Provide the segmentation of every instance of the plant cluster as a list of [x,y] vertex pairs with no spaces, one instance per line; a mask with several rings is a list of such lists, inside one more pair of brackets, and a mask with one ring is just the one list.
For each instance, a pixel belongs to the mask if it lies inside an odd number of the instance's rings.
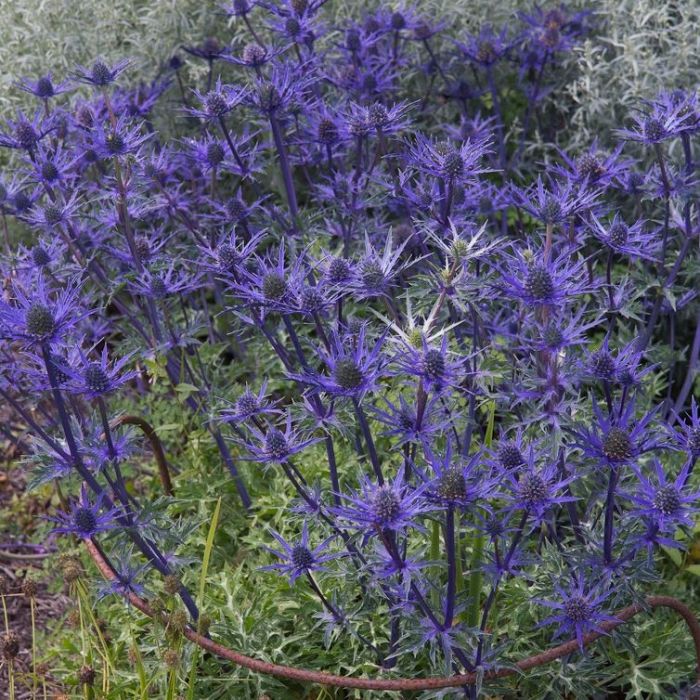
[[[683,549],[683,533],[693,529],[700,494],[693,470],[700,453],[700,416],[693,392],[700,350],[700,305],[697,298],[699,220],[695,163],[700,107],[695,91],[669,90],[638,106],[605,145],[595,140],[579,151],[551,145],[567,127],[566,113],[540,108],[572,80],[565,57],[586,38],[595,42],[595,17],[560,5],[518,13],[514,23],[459,35],[417,6],[378,10],[338,27],[329,23],[321,0],[234,0],[220,11],[240,26],[242,41],[204,40],[183,49],[205,69],[197,85],[183,79],[181,55],[170,57],[166,78],[129,88],[129,61],[94,60],[59,81],[49,73],[16,84],[36,99],[36,112],[10,116],[0,131],[0,145],[13,154],[0,188],[4,240],[0,396],[29,430],[37,483],[55,483],[68,498],[52,519],[53,531],[98,544],[117,577],[100,588],[100,595],[150,594],[159,573],[174,596],[171,628],[197,627],[202,600],[188,583],[197,576],[185,550],[193,523],[165,497],[152,504],[138,487],[139,440],[122,413],[128,404],[166,382],[210,440],[267,547],[258,564],[315,596],[327,645],[353,644],[369,663],[388,672],[420,658],[424,672],[487,672],[512,664],[518,640],[499,634],[498,608],[516,594],[533,628],[543,627],[556,638],[583,640],[656,582],[655,552]],[[295,494],[281,533],[269,526],[259,505],[275,494],[272,483]],[[163,101],[176,102],[180,121],[172,138],[158,132],[153,119]],[[664,693],[687,679],[667,678]],[[476,698],[479,683],[457,692]],[[307,467],[322,454],[323,472]]]

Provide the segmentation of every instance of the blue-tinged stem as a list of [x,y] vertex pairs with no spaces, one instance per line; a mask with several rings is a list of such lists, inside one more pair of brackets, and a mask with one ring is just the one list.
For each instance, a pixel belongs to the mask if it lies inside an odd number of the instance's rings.
[[604,563],[609,566],[613,560],[613,543],[614,521],[615,495],[619,474],[617,466],[611,466],[610,471],[606,501],[605,510],[604,533]]
[[[83,464],[70,424],[69,418],[51,359],[51,353],[48,344],[44,343],[41,347],[45,367],[52,390],[53,397],[66,440],[77,471],[98,497],[102,498],[105,506],[110,509],[115,507],[114,502],[100,485],[92,474]],[[153,543],[146,540],[132,527],[128,519],[120,515],[116,517],[124,527],[127,534],[151,563],[161,574],[166,575],[172,573],[164,557]],[[183,602],[194,619],[198,617],[198,609],[188,592],[183,588],[180,592]]]
[[457,556],[455,534],[455,522],[454,507],[451,503],[447,508],[445,526],[445,548],[447,557],[448,569],[448,575],[445,608],[445,617],[444,624],[445,628],[450,628],[453,622],[456,596],[456,572],[457,568],[456,563]]
[[298,214],[298,208],[296,194],[294,186],[291,167],[284,138],[280,124],[275,116],[270,115],[270,121],[271,129],[278,155],[290,212],[293,222],[293,230],[296,231],[296,222]]
[[364,412],[362,408],[359,400],[353,398],[353,402],[358,419],[365,441],[369,455],[371,464],[379,485],[384,485],[384,479],[379,459],[371,431]]
[[504,558],[500,570],[492,587],[483,609],[480,626],[481,633],[477,648],[475,667],[479,666],[483,657],[484,641],[485,641],[484,634],[487,626],[489,614],[495,600],[498,588],[505,572],[507,572],[513,557],[522,538],[529,514],[526,509],[522,515],[509,549]]

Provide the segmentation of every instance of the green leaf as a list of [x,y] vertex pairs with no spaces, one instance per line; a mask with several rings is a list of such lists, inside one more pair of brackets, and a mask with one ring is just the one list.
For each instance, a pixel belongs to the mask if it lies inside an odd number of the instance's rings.
[[700,577],[700,565],[694,564],[696,565],[689,565],[685,570],[692,574]]
[[661,545],[661,548],[676,565],[679,569],[682,565],[682,556],[679,550],[669,547]]

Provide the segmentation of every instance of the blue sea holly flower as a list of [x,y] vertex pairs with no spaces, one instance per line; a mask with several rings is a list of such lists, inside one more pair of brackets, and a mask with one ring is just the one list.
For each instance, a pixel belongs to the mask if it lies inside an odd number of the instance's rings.
[[149,568],[149,564],[136,565],[134,562],[135,556],[133,552],[123,552],[112,558],[113,570],[115,575],[114,579],[99,583],[97,592],[99,600],[111,595],[117,595],[126,599],[131,593],[142,597],[146,590],[140,581]]
[[541,522],[552,508],[556,505],[576,501],[575,497],[565,495],[564,488],[575,480],[575,476],[562,478],[557,465],[549,462],[539,469],[535,463],[536,456],[534,448],[530,446],[528,453],[526,465],[516,470],[504,470],[500,477],[509,492],[507,496],[509,503],[507,511],[525,511],[532,520],[537,523]]
[[256,395],[247,385],[246,388],[235,401],[232,406],[221,411],[221,417],[222,421],[232,423],[242,423],[254,417],[273,414],[282,412],[276,408],[274,402],[270,402],[267,397],[267,386],[268,382],[264,381],[260,389]]
[[578,642],[580,650],[584,652],[584,635],[590,632],[596,632],[607,634],[601,626],[603,622],[615,621],[616,618],[605,613],[600,607],[613,591],[598,592],[595,588],[588,587],[581,576],[576,576],[568,588],[556,585],[554,587],[559,599],[555,601],[536,599],[538,604],[554,610],[554,614],[541,621],[537,627],[542,627],[557,623],[558,627],[555,633],[555,639],[564,636],[573,635]]
[[123,59],[110,66],[108,63],[101,59],[97,59],[89,68],[82,66],[77,66],[74,74],[74,78],[81,83],[89,84],[97,88],[103,88],[112,83],[126,70],[130,63],[129,59]]
[[694,396],[691,400],[691,410],[687,420],[684,420],[676,414],[677,428],[671,427],[666,427],[669,433],[672,441],[672,446],[685,451],[690,458],[695,460],[700,458],[700,413],[698,409],[698,404]]
[[595,282],[591,283],[585,276],[585,263],[584,259],[574,260],[571,254],[566,252],[551,260],[545,261],[542,252],[533,253],[528,250],[512,255],[504,255],[504,261],[498,266],[501,276],[502,283],[500,287],[506,295],[522,302],[527,306],[556,308],[561,307],[573,297],[588,293],[597,286]]
[[665,469],[659,460],[655,458],[651,463],[653,471],[652,476],[647,476],[641,468],[635,466],[634,471],[638,480],[638,486],[626,496],[635,506],[629,514],[652,522],[658,531],[673,534],[679,526],[693,527],[695,520],[694,516],[698,511],[697,505],[700,501],[700,491],[690,491],[687,486],[691,463],[687,460],[675,480],[671,481],[667,478]]
[[601,223],[593,213],[591,216],[592,222],[589,229],[593,235],[612,251],[621,254],[627,255],[633,258],[640,258],[652,261],[656,260],[656,250],[659,240],[658,233],[644,230],[642,220],[628,226],[616,211],[612,221],[605,224]]
[[372,244],[367,233],[365,237],[365,254],[355,267],[355,278],[353,284],[353,295],[356,300],[362,300],[385,296],[389,296],[390,289],[395,285],[395,279],[401,272],[411,265],[414,261],[401,261],[401,256],[409,241],[404,241],[395,250],[393,246],[393,238],[390,233],[386,236],[383,253],[379,252]]
[[472,180],[478,175],[488,171],[481,166],[482,161],[489,149],[489,142],[485,140],[472,141],[468,140],[457,144],[446,141],[435,141],[428,138],[419,133],[414,138],[414,143],[410,145],[405,157],[408,166],[417,172],[440,179],[446,182],[464,184]]
[[404,470],[399,470],[395,478],[380,486],[364,474],[360,476],[359,490],[351,494],[338,494],[348,504],[331,508],[332,512],[351,527],[364,532],[369,536],[391,532],[401,532],[411,527],[420,527],[417,520],[427,509],[424,498],[425,485],[415,488],[404,482]]
[[443,334],[439,348],[429,344],[423,335],[421,338],[421,347],[417,348],[406,342],[402,341],[393,361],[396,366],[394,373],[400,376],[414,376],[419,378],[423,383],[424,388],[435,393],[441,393],[447,388],[455,385],[464,378],[464,359],[451,360],[447,346],[447,335]]
[[430,471],[425,476],[427,486],[425,494],[426,499],[443,507],[452,506],[473,512],[486,504],[480,501],[481,497],[486,495],[493,496],[494,483],[484,474],[484,470],[480,469],[483,459],[482,453],[478,452],[472,455],[466,460],[462,460],[461,456],[453,456],[452,441],[448,439],[443,455],[438,455],[426,447],[426,456]]
[[41,140],[51,131],[55,128],[51,121],[44,118],[39,111],[30,119],[22,112],[18,112],[16,120],[6,120],[6,130],[0,131],[0,147],[23,150],[31,154],[35,152]]
[[383,401],[386,409],[375,406],[370,406],[370,410],[375,418],[387,428],[382,435],[398,438],[398,446],[407,443],[417,443],[430,444],[435,435],[446,432],[451,425],[450,420],[446,413],[440,397],[433,395],[427,402],[419,422],[415,401],[407,401],[404,396],[400,394],[398,405],[384,397]]
[[0,299],[0,337],[19,341],[28,346],[36,346],[55,343],[64,338],[68,331],[75,327],[79,321],[88,314],[80,308],[78,301],[78,287],[70,285],[56,292],[47,286],[42,276],[38,276],[30,289],[23,289],[19,282],[13,282],[14,303],[9,303]]
[[381,353],[385,336],[383,334],[370,348],[366,340],[367,325],[363,323],[359,327],[356,338],[351,338],[344,332],[334,329],[329,336],[329,349],[319,348],[318,353],[326,368],[326,373],[315,372],[311,370],[298,374],[290,374],[290,378],[308,385],[333,397],[347,397],[360,400],[368,392],[373,391],[379,378],[383,375],[386,359]]
[[516,187],[511,188],[512,203],[523,209],[539,221],[547,225],[562,225],[572,217],[580,216],[589,211],[596,203],[601,191],[577,185],[571,181],[561,182],[557,180],[551,180],[546,187],[542,179],[539,176],[536,184],[525,191]]
[[100,496],[94,504],[90,502],[86,487],[82,485],[80,499],[74,503],[69,512],[60,512],[55,516],[48,519],[58,524],[52,529],[53,533],[71,534],[87,541],[97,534],[113,530],[118,527],[117,518],[120,512],[115,508],[104,510],[102,505],[104,496]]
[[595,422],[594,428],[581,428],[571,431],[575,437],[577,445],[586,456],[608,466],[614,466],[633,463],[640,455],[658,448],[661,443],[660,438],[650,428],[658,410],[654,409],[645,414],[641,419],[635,420],[635,410],[634,401],[629,401],[622,411],[618,412],[614,406],[612,413],[602,411],[594,400],[593,411]]
[[66,81],[59,83],[54,83],[51,72],[35,80],[25,79],[18,81],[17,86],[22,90],[42,100],[47,100],[68,91],[70,84]]
[[256,442],[252,443],[238,439],[234,440],[245,447],[248,452],[248,456],[243,458],[248,460],[267,464],[272,463],[283,464],[288,462],[292,456],[301,452],[312,444],[318,442],[321,438],[312,437],[303,439],[299,430],[292,428],[291,415],[288,413],[284,429],[269,425],[263,430],[253,426],[248,427]]
[[107,346],[105,343],[97,359],[91,359],[88,354],[81,354],[81,361],[79,366],[63,367],[63,371],[70,377],[67,387],[69,391],[83,395],[87,398],[94,399],[105,395],[114,391],[136,376],[136,370],[124,371],[125,367],[131,362],[134,353],[129,353],[113,363],[109,362]]
[[263,316],[269,313],[292,314],[298,309],[298,291],[303,284],[306,275],[305,264],[305,257],[303,253],[296,255],[292,264],[288,265],[286,261],[285,246],[283,241],[277,249],[277,255],[264,258],[255,256],[255,267],[242,269],[239,278],[229,280],[228,285],[230,290],[234,292],[239,299],[248,305],[260,309]]
[[483,68],[489,68],[505,57],[515,42],[507,40],[508,30],[505,26],[497,33],[491,25],[487,24],[481,28],[478,34],[469,36],[465,43],[454,41],[463,55],[477,65]]
[[245,90],[226,84],[222,84],[220,78],[218,78],[214,88],[205,93],[193,90],[194,95],[201,106],[198,108],[186,108],[186,112],[207,121],[221,119],[243,102],[246,96]]
[[290,584],[294,584],[299,577],[308,573],[325,570],[323,564],[344,555],[344,553],[327,553],[327,549],[334,536],[327,538],[314,548],[309,547],[309,539],[308,524],[304,521],[301,537],[296,543],[289,543],[275,530],[270,529],[270,533],[280,545],[280,550],[264,547],[281,561],[260,568],[264,571],[278,571],[288,576]]
[[644,109],[639,110],[631,116],[633,123],[631,128],[617,130],[617,134],[624,140],[639,142],[648,145],[658,144],[678,136],[683,133],[697,129],[698,125],[698,114],[693,110],[688,108],[686,101],[682,100],[676,104],[666,99],[658,101],[647,101]]

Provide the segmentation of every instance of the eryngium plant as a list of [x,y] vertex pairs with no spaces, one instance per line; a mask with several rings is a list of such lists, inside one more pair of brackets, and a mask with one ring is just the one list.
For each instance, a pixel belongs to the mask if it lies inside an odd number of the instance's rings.
[[[694,153],[700,110],[695,92],[671,90],[637,106],[606,150],[595,141],[579,152],[545,149],[553,162],[545,167],[526,159],[528,142],[553,140],[567,121],[540,105],[572,79],[565,57],[594,30],[592,14],[557,6],[520,14],[503,29],[484,24],[475,34],[453,36],[445,24],[417,8],[383,9],[340,27],[329,26],[321,2],[298,0],[278,5],[237,0],[223,9],[245,38],[238,42],[203,39],[183,49],[202,64],[202,81],[189,84],[176,55],[159,81],[126,87],[131,64],[98,58],[59,81],[49,74],[23,79],[19,86],[36,97],[36,111],[7,117],[0,138],[14,160],[0,189],[6,251],[0,320],[3,364],[0,394],[31,431],[39,481],[58,481],[75,499],[55,515],[56,531],[103,544],[117,577],[103,593],[145,592],[153,570],[169,578],[194,620],[199,609],[185,584],[190,565],[179,555],[189,523],[169,520],[164,502],[147,506],[132,487],[136,442],[114,411],[114,396],[147,391],[154,376],[167,379],[213,441],[250,515],[270,478],[283,475],[298,504],[285,515],[294,539],[269,530],[270,557],[260,563],[315,594],[328,640],[353,637],[369,660],[388,670],[417,655],[428,668],[480,672],[509,664],[509,640],[500,636],[493,616],[513,579],[530,591],[531,624],[582,642],[654,580],[654,553],[659,547],[680,548],[678,532],[693,525],[698,495],[693,469],[700,452],[700,416],[692,393],[700,348],[697,266],[698,213]],[[178,138],[163,139],[151,118],[160,103],[181,115]],[[323,452],[327,474],[314,482],[305,469],[305,455]],[[261,342],[277,357],[272,373],[254,374]],[[234,367],[249,367],[248,386],[232,386],[224,377]],[[93,90],[89,99],[65,96],[78,83]]]

